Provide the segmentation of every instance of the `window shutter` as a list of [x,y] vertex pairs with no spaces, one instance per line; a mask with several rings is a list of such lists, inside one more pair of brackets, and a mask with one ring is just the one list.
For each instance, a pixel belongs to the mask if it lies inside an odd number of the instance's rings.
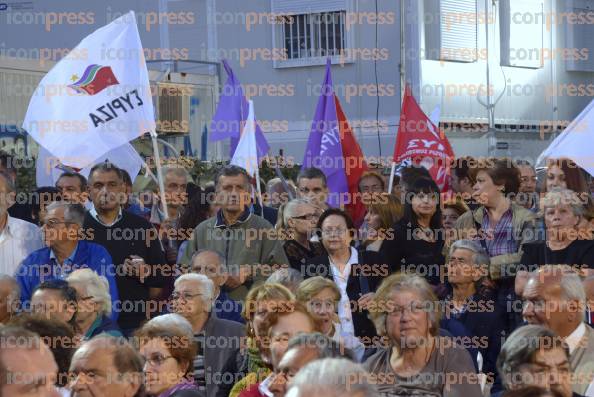
[[[578,23],[568,23],[566,18],[564,21],[566,36],[566,48],[574,52],[570,52],[565,61],[567,71],[571,71],[594,72],[594,24],[592,20],[594,13],[594,0],[567,0],[565,11],[576,16]],[[585,23],[579,23],[580,20],[585,21]]]
[[271,0],[271,12],[274,14],[281,14],[286,15],[324,12],[333,11],[339,11],[346,10],[347,6],[347,0]]
[[425,10],[425,25],[426,59],[444,61],[475,62],[477,58],[477,0],[425,0],[424,4]]

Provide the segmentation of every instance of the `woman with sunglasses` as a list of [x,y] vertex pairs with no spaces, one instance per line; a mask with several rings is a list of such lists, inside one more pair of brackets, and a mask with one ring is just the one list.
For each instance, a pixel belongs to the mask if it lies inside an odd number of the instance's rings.
[[319,209],[304,199],[294,199],[280,207],[278,219],[276,226],[277,231],[285,234],[287,238],[283,246],[291,267],[299,271],[306,260],[322,254],[324,251],[320,244],[310,241],[319,216]]

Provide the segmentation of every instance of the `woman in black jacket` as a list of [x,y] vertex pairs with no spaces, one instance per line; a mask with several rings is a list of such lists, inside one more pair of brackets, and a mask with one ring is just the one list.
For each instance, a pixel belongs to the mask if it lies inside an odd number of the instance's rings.
[[424,277],[432,286],[440,285],[445,259],[442,253],[444,242],[444,234],[442,228],[442,217],[439,203],[440,197],[439,189],[433,180],[422,178],[415,181],[408,189],[405,198],[403,217],[394,226],[394,239],[383,242],[380,252],[390,266],[392,272],[399,271],[411,272]]
[[389,270],[379,254],[371,251],[359,251],[353,247],[356,230],[350,217],[342,209],[327,209],[320,217],[316,229],[327,254],[310,259],[304,270],[304,277],[323,276],[335,281],[341,294],[338,306],[338,315],[343,333],[360,337],[366,345],[372,342],[370,338],[376,335],[374,325],[368,317],[368,307],[373,298],[374,293],[382,278],[388,276]]

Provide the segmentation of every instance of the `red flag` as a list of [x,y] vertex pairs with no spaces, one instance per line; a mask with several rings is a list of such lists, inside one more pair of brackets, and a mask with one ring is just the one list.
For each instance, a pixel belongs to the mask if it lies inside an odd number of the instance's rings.
[[405,96],[403,101],[398,132],[393,156],[394,162],[399,163],[407,159],[428,169],[432,177],[442,192],[449,189],[449,177],[451,160],[455,157],[446,135],[435,126],[422,110],[413,96],[408,85],[405,90]]
[[336,113],[339,126],[343,157],[345,161],[345,171],[350,198],[350,202],[346,205],[346,209],[349,213],[356,225],[360,223],[365,215],[366,210],[359,196],[358,183],[361,176],[368,168],[361,149],[355,137],[343,111],[338,98],[335,94]]

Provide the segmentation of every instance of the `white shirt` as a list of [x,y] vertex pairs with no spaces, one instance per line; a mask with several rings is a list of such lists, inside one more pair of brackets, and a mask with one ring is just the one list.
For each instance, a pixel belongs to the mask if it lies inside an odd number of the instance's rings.
[[354,355],[355,361],[361,363],[365,352],[365,346],[355,335],[343,333],[340,323],[333,323],[334,329],[334,333],[331,338],[333,340],[340,344],[352,351]]
[[5,228],[0,234],[0,274],[14,275],[21,262],[32,252],[44,246],[40,228],[33,224],[17,218],[13,218],[8,215]]
[[122,214],[122,209],[120,206],[118,214],[115,219],[114,221],[109,224],[104,223],[99,217],[97,211],[93,205],[91,209],[90,208],[89,213],[96,221],[104,226],[109,227],[113,226],[117,222],[122,219],[123,215]]
[[579,326],[568,336],[565,338],[565,342],[566,342],[569,348],[570,355],[573,354],[573,353],[578,346],[580,341],[584,336],[586,332],[586,325],[582,321]]
[[342,273],[338,269],[333,263],[331,258],[329,256],[330,268],[332,272],[333,280],[337,285],[341,295],[338,307],[338,315],[340,322],[343,335],[354,335],[354,327],[352,317],[351,304],[347,292],[347,286],[351,271],[352,264],[357,264],[358,260],[358,253],[356,249],[350,246],[351,251],[351,255]]

